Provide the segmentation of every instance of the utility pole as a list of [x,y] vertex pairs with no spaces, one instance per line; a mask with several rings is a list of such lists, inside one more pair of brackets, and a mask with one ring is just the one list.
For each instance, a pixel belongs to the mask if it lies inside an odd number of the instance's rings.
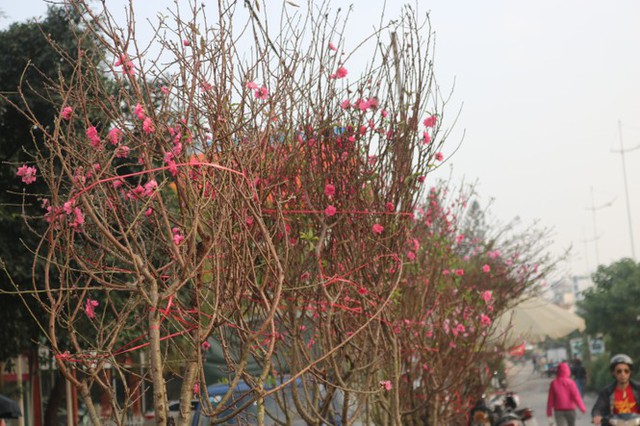
[[593,231],[594,235],[593,239],[595,242],[596,266],[596,269],[599,265],[599,256],[598,241],[599,237],[597,233],[596,216],[596,211],[608,207],[612,205],[615,198],[607,203],[597,206],[595,206],[593,187],[591,187],[591,206],[586,209],[592,211],[593,223]]
[[626,202],[627,214],[628,218],[629,236],[630,240],[631,248],[632,259],[635,260],[634,233],[633,235],[632,220],[629,198],[629,194],[627,180],[625,157],[625,153],[638,149],[640,145],[630,149],[626,150],[624,149],[623,142],[621,123],[619,119],[618,124],[620,146],[620,150],[611,150],[615,153],[620,153],[622,161],[622,167],[623,173]]

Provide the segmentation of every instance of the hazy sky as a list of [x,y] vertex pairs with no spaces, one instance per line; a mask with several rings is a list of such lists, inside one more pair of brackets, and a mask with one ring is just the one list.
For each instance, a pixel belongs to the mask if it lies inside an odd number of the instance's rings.
[[[466,135],[460,148],[437,175],[446,178],[452,164],[454,180],[478,181],[478,191],[485,201],[493,198],[492,215],[503,223],[519,216],[526,225],[538,219],[540,226],[554,229],[554,254],[573,244],[573,258],[564,265],[567,273],[581,275],[594,271],[597,259],[603,265],[632,255],[621,155],[611,151],[620,149],[619,121],[625,150],[640,146],[640,0],[613,0],[609,2],[590,0],[439,0],[417,2],[421,12],[431,11],[431,25],[436,34],[435,68],[439,83],[447,91],[455,78],[456,85],[447,113],[450,120],[461,107],[461,114],[445,154],[451,154],[464,130]],[[640,254],[640,148],[625,155],[629,201],[637,261]],[[354,4],[352,19],[353,38],[357,39],[378,20],[383,3],[372,0],[333,1],[336,7]],[[42,0],[1,1],[0,8],[7,17],[0,19],[0,28],[5,28],[10,22],[44,14],[46,3]],[[146,12],[151,18],[166,0],[138,0],[139,18]],[[387,17],[397,16],[399,5],[387,6]],[[121,0],[107,0],[107,4],[120,8]],[[281,0],[267,0],[268,4],[280,7]]]

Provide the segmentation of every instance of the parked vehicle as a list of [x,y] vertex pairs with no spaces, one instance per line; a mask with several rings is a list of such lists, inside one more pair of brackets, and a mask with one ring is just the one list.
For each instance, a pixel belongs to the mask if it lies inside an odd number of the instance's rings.
[[468,425],[473,426],[536,426],[537,423],[533,416],[533,410],[529,408],[519,408],[519,397],[513,392],[499,392],[487,400],[484,396],[476,404],[470,412]]
[[[288,420],[291,426],[303,426],[307,424],[297,413],[293,406],[290,387],[286,387],[284,394],[285,396],[284,401],[278,401],[277,396],[272,394],[265,398],[264,402],[265,406],[265,411],[269,414],[265,416],[265,426],[277,425]],[[224,411],[216,416],[218,420],[222,419],[229,415],[235,410],[241,407],[248,402],[245,394],[250,390],[249,386],[242,380],[234,390],[231,400],[227,402],[228,408]],[[216,423],[223,425],[239,425],[256,424],[257,414],[257,402],[252,402],[238,414],[222,423]],[[229,384],[218,384],[207,387],[207,392],[209,396],[209,401],[213,407],[220,403],[223,397],[229,390]],[[203,404],[198,403],[192,421],[192,426],[209,426],[212,419],[205,414]],[[281,404],[292,409],[283,410]],[[300,381],[296,381],[296,385],[301,385]]]
[[494,426],[534,426],[538,424],[533,417],[533,410],[530,408],[519,408],[519,397],[513,392],[506,392],[502,400],[502,404],[498,404],[496,410],[494,410],[497,414]]

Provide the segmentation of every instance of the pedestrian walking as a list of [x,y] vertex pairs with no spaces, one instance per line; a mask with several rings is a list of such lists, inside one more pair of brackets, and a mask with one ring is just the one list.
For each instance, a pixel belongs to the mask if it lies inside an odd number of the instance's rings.
[[586,409],[576,383],[570,377],[571,372],[569,366],[565,361],[558,365],[557,370],[556,377],[551,383],[549,389],[547,405],[547,415],[550,425],[554,424],[553,418],[558,426],[576,426],[576,407],[584,413]]
[[579,358],[575,358],[572,364],[571,371],[572,378],[575,381],[581,396],[584,398],[585,388],[586,390],[587,376],[587,371]]

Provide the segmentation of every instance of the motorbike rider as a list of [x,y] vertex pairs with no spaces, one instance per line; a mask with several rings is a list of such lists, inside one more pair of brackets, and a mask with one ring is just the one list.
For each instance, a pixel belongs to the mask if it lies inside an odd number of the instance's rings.
[[591,412],[593,423],[597,425],[601,425],[603,416],[607,416],[626,413],[635,413],[640,414],[640,383],[630,379],[633,368],[633,362],[631,358],[624,354],[619,354],[612,357],[610,363],[610,370],[616,381],[601,390]]

